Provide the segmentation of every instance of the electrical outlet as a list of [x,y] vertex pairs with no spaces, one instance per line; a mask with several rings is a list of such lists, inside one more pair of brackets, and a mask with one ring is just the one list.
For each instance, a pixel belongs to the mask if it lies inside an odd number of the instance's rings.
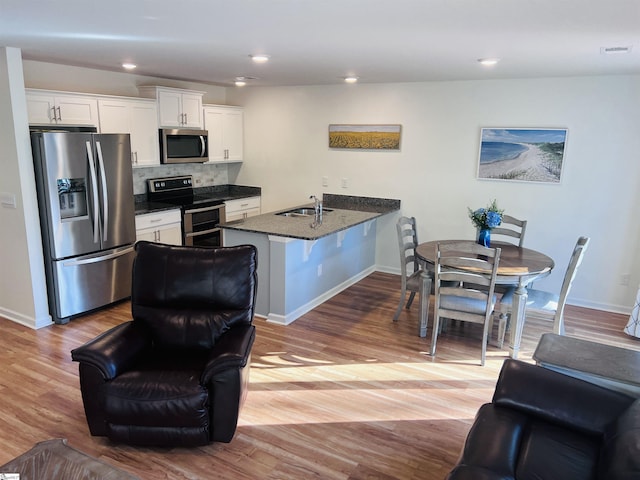
[[620,278],[620,285],[624,286],[628,286],[630,282],[630,274],[622,274]]
[[322,264],[319,264],[317,267],[317,275],[319,278],[322,274]]
[[328,176],[323,176],[322,179],[322,186],[324,187],[328,187],[329,185],[329,180]]
[[346,189],[347,187],[348,189],[348,178],[342,178],[341,183],[342,188]]

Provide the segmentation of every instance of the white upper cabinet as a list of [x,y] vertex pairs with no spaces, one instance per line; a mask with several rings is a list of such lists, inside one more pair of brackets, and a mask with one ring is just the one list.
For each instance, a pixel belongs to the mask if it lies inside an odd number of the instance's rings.
[[98,99],[98,104],[100,119],[100,133],[129,133],[131,141],[131,159],[133,167],[156,165],[160,164],[157,109],[155,100],[117,98],[109,99]]
[[29,124],[87,125],[98,126],[98,114],[97,99],[91,96],[50,91],[33,90],[27,89],[26,94]]
[[202,102],[203,92],[199,92],[165,87],[150,86],[138,87],[142,95],[146,97],[156,98],[158,103],[158,121],[160,127],[189,128],[202,128]]
[[208,132],[208,136],[209,162],[238,162],[243,160],[243,109],[239,107],[206,105],[204,107],[204,127]]

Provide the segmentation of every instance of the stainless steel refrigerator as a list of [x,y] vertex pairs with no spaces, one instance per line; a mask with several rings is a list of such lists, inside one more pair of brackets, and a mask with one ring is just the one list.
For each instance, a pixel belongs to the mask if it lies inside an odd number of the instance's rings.
[[42,233],[50,313],[56,323],[67,323],[72,317],[126,298],[131,295],[131,274],[134,255],[133,245],[135,241],[135,218],[130,143],[129,134],[110,134],[55,132],[32,132],[31,138]]

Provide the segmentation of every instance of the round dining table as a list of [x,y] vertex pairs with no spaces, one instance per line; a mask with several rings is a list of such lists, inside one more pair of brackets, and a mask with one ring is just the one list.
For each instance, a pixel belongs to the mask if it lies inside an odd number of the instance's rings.
[[[496,280],[496,285],[511,285],[516,286],[511,315],[511,327],[508,342],[509,353],[512,358],[517,358],[520,349],[527,297],[526,287],[533,281],[546,276],[550,274],[555,265],[552,258],[538,251],[503,242],[491,242],[491,248],[500,247],[501,252]],[[431,287],[431,278],[428,272],[434,272],[437,243],[472,242],[471,240],[435,240],[419,244],[416,248],[416,256],[422,267],[420,301],[420,336],[426,336],[428,318],[429,298]]]

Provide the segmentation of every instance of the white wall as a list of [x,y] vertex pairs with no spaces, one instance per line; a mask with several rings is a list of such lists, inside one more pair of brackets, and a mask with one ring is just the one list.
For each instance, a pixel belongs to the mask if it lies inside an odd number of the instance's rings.
[[[640,76],[605,76],[553,79],[477,81],[402,84],[230,89],[227,96],[230,103],[245,106],[245,162],[237,172],[237,183],[261,185],[263,212],[307,201],[308,195],[326,192],[402,199],[402,214],[417,216],[420,240],[447,238],[473,238],[475,232],[467,215],[467,207],[479,208],[494,198],[510,214],[528,220],[526,245],[551,255],[557,265],[551,276],[536,283],[536,287],[558,290],[574,244],[580,235],[590,236],[592,241],[571,294],[569,303],[629,313],[640,281],[640,231],[637,209],[640,204],[640,134]],[[480,127],[560,127],[569,129],[562,183],[558,185],[478,180],[476,173]],[[401,152],[364,152],[328,149],[328,125],[334,123],[402,123]],[[377,263],[381,269],[398,270],[398,258],[393,217],[379,223]],[[630,274],[629,287],[619,285],[622,275]],[[329,187],[322,188],[322,176],[329,176]],[[341,189],[341,178],[348,178],[349,188]]]
[[20,51],[13,48],[0,48],[0,143],[0,192],[15,199],[15,208],[0,206],[0,295],[0,315],[34,328],[50,324],[51,318],[48,313],[44,264],[38,217],[33,165],[31,155],[27,116]]

